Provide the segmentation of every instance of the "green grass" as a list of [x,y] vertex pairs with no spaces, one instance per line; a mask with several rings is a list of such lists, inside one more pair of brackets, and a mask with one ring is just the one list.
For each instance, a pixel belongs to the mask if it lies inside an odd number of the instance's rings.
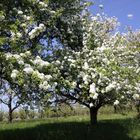
[[89,123],[89,118],[86,116],[77,116],[62,118],[52,118],[44,120],[25,121],[19,122],[14,122],[11,124],[4,123],[0,123],[0,140],[140,140],[140,121],[139,121],[134,118],[135,114],[131,113],[128,114],[130,115],[110,114],[99,114],[99,120],[98,124],[94,126],[90,126]]

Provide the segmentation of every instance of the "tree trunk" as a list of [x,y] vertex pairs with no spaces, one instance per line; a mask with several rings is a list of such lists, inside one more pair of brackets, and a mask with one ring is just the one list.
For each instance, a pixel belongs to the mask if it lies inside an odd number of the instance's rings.
[[114,113],[117,113],[117,108],[118,107],[114,106]]
[[136,103],[137,116],[138,119],[140,119],[140,101],[139,99]]
[[8,122],[11,123],[13,119],[12,112],[13,114],[12,105],[12,96],[9,96],[9,100],[8,107],[9,109],[8,116],[9,114],[8,118]]
[[12,110],[9,109],[9,113],[8,122],[11,123],[12,123],[13,117],[13,116],[12,112],[13,114]]
[[90,121],[91,125],[97,124],[97,118],[98,108],[96,108],[92,107],[91,109],[90,107]]

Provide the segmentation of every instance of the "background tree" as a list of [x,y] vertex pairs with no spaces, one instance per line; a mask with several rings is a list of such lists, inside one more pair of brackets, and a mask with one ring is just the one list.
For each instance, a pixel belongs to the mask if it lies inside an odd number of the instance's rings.
[[13,85],[11,85],[6,81],[2,81],[2,87],[0,89],[0,103],[1,103],[7,106],[8,110],[8,121],[11,122],[12,122],[13,118],[13,113],[23,102],[23,98],[22,100],[20,96],[21,96],[19,89],[15,87],[13,89]]
[[[10,75],[14,66],[9,63],[13,63],[15,66],[15,68],[18,67],[18,64],[24,65],[22,60],[19,60],[16,65],[14,58],[19,58],[18,54],[26,52],[29,49],[33,56],[39,55],[44,58],[47,51],[53,48],[53,40],[56,40],[56,45],[57,43],[61,44],[61,47],[73,47],[70,44],[70,38],[74,38],[75,42],[80,39],[81,42],[82,35],[79,29],[81,22],[82,18],[80,16],[84,8],[89,5],[86,1],[78,0],[77,1],[71,0],[66,1],[66,0],[61,1],[47,0],[41,1],[31,0],[24,0],[20,1],[12,0],[5,0],[0,2],[0,20],[1,24],[0,29],[1,34],[0,41],[0,61],[1,59],[0,68],[0,80],[6,80],[11,84],[11,77]],[[12,61],[7,63],[5,57],[5,53],[10,53],[14,55]],[[22,80],[15,83],[20,85],[17,86],[24,87],[24,81]],[[34,89],[30,87],[29,89]],[[64,33],[65,30],[65,35]]]

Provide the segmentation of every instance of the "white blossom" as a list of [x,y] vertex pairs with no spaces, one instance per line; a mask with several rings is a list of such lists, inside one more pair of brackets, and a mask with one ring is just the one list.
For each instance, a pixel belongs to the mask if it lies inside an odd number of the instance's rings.
[[85,61],[83,68],[83,69],[87,70],[89,67],[88,63],[86,62]]
[[45,77],[45,75],[43,73],[38,73],[38,78],[42,79],[43,81]]
[[31,30],[28,34],[31,40],[32,39],[36,37],[34,36],[37,36],[42,32],[46,30],[46,28],[44,24],[42,23],[40,23],[39,26],[33,27],[35,28]]
[[42,81],[44,82],[40,84],[39,87],[41,89],[45,90],[45,91],[51,88],[51,87],[47,81]]
[[34,61],[33,60],[34,65],[37,65],[41,68],[45,66],[49,66],[51,64],[49,62],[45,61],[43,61],[38,55]]
[[96,93],[96,90],[95,83],[92,83],[90,86],[89,93]]
[[122,95],[121,98],[122,99],[126,98]]
[[40,1],[39,0],[39,4],[42,6],[46,5],[45,4],[44,2]]
[[20,55],[16,54],[14,54],[13,56],[18,62],[21,58]]
[[0,15],[0,21],[2,21],[6,18],[5,17],[4,15]]
[[24,61],[23,60],[19,60],[18,63],[20,65],[24,65]]
[[56,12],[52,10],[50,12],[51,14],[55,14]]
[[5,56],[6,56],[6,60],[8,60],[12,58],[14,56],[10,53],[6,53]]
[[94,105],[92,104],[94,103],[91,103],[89,105],[91,109]]
[[83,81],[86,82],[90,81],[89,80],[89,76],[88,75],[84,75],[83,77]]
[[18,32],[17,34],[16,32],[17,37],[20,38],[22,37],[22,34]]
[[18,13],[20,15],[24,14],[23,13],[23,11],[19,10]]
[[98,99],[98,93],[92,93],[91,95],[90,93],[90,98],[92,98],[94,100]]
[[11,74],[11,78],[14,79],[18,78],[17,77],[17,73],[18,75],[19,71],[14,69]]
[[50,75],[45,75],[45,78],[48,80],[52,79],[52,76]]
[[120,102],[117,100],[115,100],[114,105],[119,105]]
[[113,82],[109,84],[106,88],[106,92],[110,92],[112,90],[116,87],[116,82]]
[[30,16],[26,16],[26,20],[30,20],[32,18]]
[[107,49],[106,48],[105,46],[100,46],[102,47],[98,47],[97,50],[97,51],[102,52]]
[[28,74],[32,74],[33,70],[34,71],[32,67],[25,67],[23,70],[24,72]]
[[134,100],[140,99],[140,95],[138,94],[134,94],[133,97]]
[[76,82],[72,82],[72,86],[75,88],[77,85],[77,83]]
[[11,31],[11,37],[13,40],[16,34],[15,33]]
[[31,52],[30,51],[26,51],[25,54],[26,56],[30,56],[31,54]]

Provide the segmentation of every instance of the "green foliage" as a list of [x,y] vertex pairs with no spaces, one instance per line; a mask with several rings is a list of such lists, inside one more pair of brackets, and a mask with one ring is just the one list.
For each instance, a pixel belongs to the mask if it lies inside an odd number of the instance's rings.
[[23,120],[27,119],[27,113],[24,109],[20,109],[18,113],[19,113],[19,117],[22,121]]
[[18,111],[14,111],[16,112],[13,112],[13,120],[19,120],[20,118],[19,112]]
[[37,115],[35,111],[30,110],[28,114],[29,119],[34,119],[36,116]]

